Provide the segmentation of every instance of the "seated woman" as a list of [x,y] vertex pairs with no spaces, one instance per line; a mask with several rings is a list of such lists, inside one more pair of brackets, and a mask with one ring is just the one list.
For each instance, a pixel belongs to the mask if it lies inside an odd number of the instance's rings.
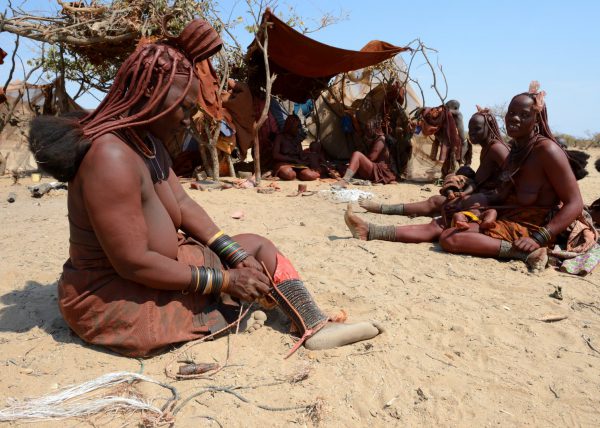
[[300,120],[297,115],[291,114],[286,119],[282,133],[277,136],[274,142],[273,148],[274,174],[283,180],[291,180],[298,179],[304,181],[312,181],[320,178],[319,165],[319,153],[304,152],[299,138]]
[[342,179],[335,183],[333,187],[346,187],[352,178],[356,177],[376,183],[388,184],[396,181],[396,174],[392,171],[390,153],[385,141],[385,136],[381,128],[381,124],[380,120],[376,118],[372,118],[367,123],[365,135],[369,148],[369,152],[368,156],[358,151],[353,152],[350,159],[349,164]]
[[65,264],[58,285],[58,305],[67,324],[84,341],[133,357],[148,356],[172,345],[200,338],[221,330],[236,318],[240,306],[233,300],[277,304],[291,320],[306,346],[312,349],[330,348],[374,337],[381,331],[369,322],[352,324],[332,323],[319,307],[289,260],[266,238],[253,234],[242,234],[231,237],[223,233],[204,209],[188,195],[173,172],[163,142],[186,134],[196,109],[202,83],[193,65],[219,51],[222,44],[217,32],[205,21],[198,19],[191,22],[177,39],[142,44],[122,64],[106,97],[94,111],[82,118],[42,116],[31,122],[30,148],[45,171],[61,181],[69,181],[68,216],[70,231],[69,258]]
[[[503,164],[510,151],[509,147],[503,140],[496,119],[488,109],[482,109],[478,106],[478,112],[473,115],[468,123],[469,137],[472,143],[481,145],[480,164],[475,176],[476,191],[483,192],[494,190],[497,186],[499,174]],[[383,204],[368,200],[358,201],[361,207],[370,212],[394,215],[419,216],[431,216],[440,215],[442,206],[446,201],[446,195],[442,193],[446,188],[443,187],[440,195],[434,195],[424,201],[402,204]],[[461,198],[473,193],[474,189],[461,192]]]
[[489,203],[502,206],[498,209],[498,218],[492,227],[482,230],[477,223],[471,223],[466,231],[451,227],[445,230],[440,237],[440,245],[448,252],[481,256],[524,260],[531,269],[545,268],[547,260],[547,247],[555,242],[561,233],[581,215],[583,207],[582,197],[566,152],[556,141],[548,126],[544,92],[539,92],[537,82],[532,82],[529,92],[517,95],[511,100],[505,120],[509,137],[513,137],[512,150],[502,175],[503,189]]
[[[557,235],[568,227],[574,219],[581,215],[583,205],[576,178],[582,176],[579,163],[570,162],[566,152],[554,140],[547,124],[547,115],[543,100],[543,94],[537,93],[533,87],[531,92],[518,95],[511,101],[506,119],[508,133],[513,139],[511,145],[512,149],[501,175],[500,191],[493,193],[475,194],[461,201],[455,208],[462,210],[473,208],[482,210],[491,205],[504,204],[498,211],[498,219],[493,226],[483,231],[477,223],[469,225],[469,229],[463,233],[453,227],[445,231],[447,224],[440,216],[427,225],[382,226],[366,223],[353,214],[349,205],[344,219],[354,237],[365,240],[377,239],[410,243],[431,242],[439,239],[442,246],[446,251],[492,257],[496,256],[526,259],[530,267],[534,268],[544,264],[547,259],[545,248],[535,251],[554,241]],[[542,227],[549,218],[553,217],[546,226]],[[448,212],[447,219],[453,213]]]

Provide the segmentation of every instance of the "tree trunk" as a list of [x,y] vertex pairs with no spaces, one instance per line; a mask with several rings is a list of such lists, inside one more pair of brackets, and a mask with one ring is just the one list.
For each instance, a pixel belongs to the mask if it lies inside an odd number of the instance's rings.
[[233,161],[231,155],[227,154],[226,153],[226,158],[228,163],[229,171],[229,176],[234,177],[236,177],[236,174]]
[[254,169],[255,181],[258,186],[261,181],[261,177],[260,154],[260,148],[259,144],[258,131],[256,128],[256,124],[255,122],[253,150],[252,154],[254,165]]
[[213,176],[212,169],[207,154],[207,148],[206,144],[200,144],[199,149],[200,154],[203,166],[207,176]]
[[213,172],[212,176],[214,180],[219,180],[220,176],[219,166],[218,151],[217,147],[213,144],[209,144],[208,149],[210,154],[210,158],[212,166]]

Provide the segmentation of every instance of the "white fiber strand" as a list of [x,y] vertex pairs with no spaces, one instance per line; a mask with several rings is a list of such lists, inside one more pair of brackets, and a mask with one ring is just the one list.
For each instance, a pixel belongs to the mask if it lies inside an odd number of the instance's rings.
[[371,199],[375,196],[373,193],[356,189],[347,189],[343,188],[339,189],[335,189],[331,188],[333,189],[319,191],[319,194],[336,203],[341,203],[356,202],[360,199]]
[[57,393],[37,398],[21,400],[8,399],[9,406],[0,410],[0,421],[11,421],[23,419],[60,419],[74,417],[87,416],[105,411],[126,410],[132,411],[141,410],[151,412],[159,416],[163,414],[160,409],[141,399],[132,397],[109,396],[101,397],[86,397],[85,395],[103,388],[107,388],[135,380],[144,381],[156,384],[160,383],[143,375],[129,372],[117,372],[104,375],[85,383],[64,389]]

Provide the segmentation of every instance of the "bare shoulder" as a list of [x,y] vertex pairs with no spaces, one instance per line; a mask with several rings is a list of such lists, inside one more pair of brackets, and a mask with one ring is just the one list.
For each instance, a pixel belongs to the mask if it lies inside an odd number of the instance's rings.
[[484,162],[493,164],[502,165],[507,157],[509,153],[509,149],[503,144],[499,143],[495,143],[490,146],[486,156],[485,157]]
[[495,156],[505,158],[509,153],[510,149],[503,144],[501,143],[494,143],[489,149],[489,153]]
[[567,156],[563,149],[555,142],[547,138],[541,138],[538,142],[535,147],[535,153],[544,158],[562,158],[567,159]]
[[111,134],[106,134],[94,140],[88,152],[82,162],[82,167],[94,169],[97,167],[105,167],[109,165],[116,168],[123,164],[131,166],[131,164],[138,157],[132,148],[115,135]]
[[129,145],[113,134],[106,134],[93,141],[92,145],[83,160],[80,166],[78,175],[84,178],[92,178],[95,180],[100,180],[106,184],[115,181],[119,181],[128,178],[139,177],[140,173],[140,158]]

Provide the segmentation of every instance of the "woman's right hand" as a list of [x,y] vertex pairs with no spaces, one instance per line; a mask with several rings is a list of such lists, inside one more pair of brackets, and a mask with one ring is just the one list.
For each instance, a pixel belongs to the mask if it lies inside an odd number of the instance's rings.
[[245,267],[241,267],[239,268],[229,269],[229,286],[226,293],[245,301],[251,302],[264,295],[270,291],[271,287],[269,278],[264,273],[253,268]]

